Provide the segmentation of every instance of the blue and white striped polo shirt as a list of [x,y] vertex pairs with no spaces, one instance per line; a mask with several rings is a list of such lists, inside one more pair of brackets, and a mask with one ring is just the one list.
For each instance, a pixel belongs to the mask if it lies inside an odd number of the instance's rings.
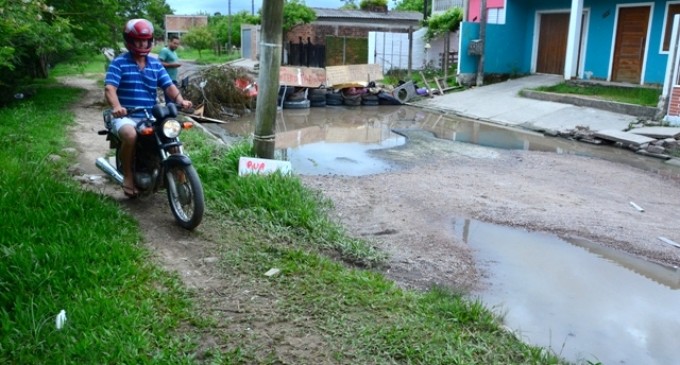
[[[117,88],[117,95],[122,106],[126,108],[144,107],[150,109],[156,104],[157,88],[160,87],[164,90],[168,87],[173,84],[165,69],[159,61],[155,57],[146,56],[146,67],[141,71],[129,52],[119,56],[112,61],[108,69],[105,80],[105,85],[111,85]],[[144,117],[143,113],[132,115],[132,117]]]

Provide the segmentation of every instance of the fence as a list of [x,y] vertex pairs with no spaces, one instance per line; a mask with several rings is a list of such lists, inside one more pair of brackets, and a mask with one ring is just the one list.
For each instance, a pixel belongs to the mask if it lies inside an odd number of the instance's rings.
[[326,64],[325,61],[325,45],[314,45],[309,38],[304,42],[300,36],[298,43],[289,42],[289,46],[287,64],[293,66],[300,66],[324,68]]

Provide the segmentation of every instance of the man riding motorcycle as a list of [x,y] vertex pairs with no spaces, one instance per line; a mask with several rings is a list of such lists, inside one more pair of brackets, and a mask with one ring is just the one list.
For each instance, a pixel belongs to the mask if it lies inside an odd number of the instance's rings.
[[168,96],[178,105],[183,108],[192,108],[192,103],[182,97],[179,90],[173,83],[162,64],[155,58],[149,56],[153,43],[154,26],[147,19],[132,19],[126,23],[123,33],[126,47],[129,51],[115,58],[111,63],[108,69],[105,80],[105,97],[112,109],[112,114],[114,118],[111,122],[111,130],[121,141],[120,155],[124,179],[122,187],[125,195],[130,198],[136,197],[139,193],[135,187],[132,166],[134,160],[135,146],[137,137],[136,122],[144,115],[128,115],[127,109],[142,107],[150,111],[156,103],[157,88],[161,87]]

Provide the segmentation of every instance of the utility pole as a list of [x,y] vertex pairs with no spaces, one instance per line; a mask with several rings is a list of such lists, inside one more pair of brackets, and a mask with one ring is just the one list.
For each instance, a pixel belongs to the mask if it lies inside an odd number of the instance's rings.
[[231,55],[232,43],[231,45],[232,35],[232,26],[231,5],[231,0],[228,0],[228,41],[226,53]]
[[480,5],[480,28],[479,33],[481,44],[481,52],[479,56],[478,62],[476,84],[478,86],[483,86],[484,80],[484,66],[483,68],[484,61],[486,33],[487,17],[487,0],[481,0]]
[[252,0],[251,3],[251,15],[254,15],[254,0]]
[[279,76],[281,60],[283,12],[284,0],[263,0],[262,9],[262,32],[260,44],[260,63],[258,79],[259,90],[256,103],[256,124],[253,145],[255,155],[260,158],[273,159],[275,150],[275,134],[274,130],[277,113],[277,98],[279,86]]

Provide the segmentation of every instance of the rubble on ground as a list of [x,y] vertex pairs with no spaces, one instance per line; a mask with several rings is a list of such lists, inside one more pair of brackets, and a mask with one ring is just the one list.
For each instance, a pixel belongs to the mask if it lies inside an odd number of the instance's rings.
[[227,65],[219,65],[206,68],[189,78],[186,85],[182,85],[184,96],[190,100],[198,108],[202,105],[203,116],[218,119],[236,118],[255,109],[255,99],[251,89],[256,86],[256,81],[250,73],[244,68],[234,67]]
[[611,144],[619,147],[631,149],[637,153],[666,160],[675,157],[680,157],[680,128],[663,126],[663,122],[653,121],[641,121],[631,125],[627,131],[615,131],[611,130],[595,131],[591,130],[588,126],[577,126],[573,129],[558,133],[560,136],[571,139],[593,144]]

